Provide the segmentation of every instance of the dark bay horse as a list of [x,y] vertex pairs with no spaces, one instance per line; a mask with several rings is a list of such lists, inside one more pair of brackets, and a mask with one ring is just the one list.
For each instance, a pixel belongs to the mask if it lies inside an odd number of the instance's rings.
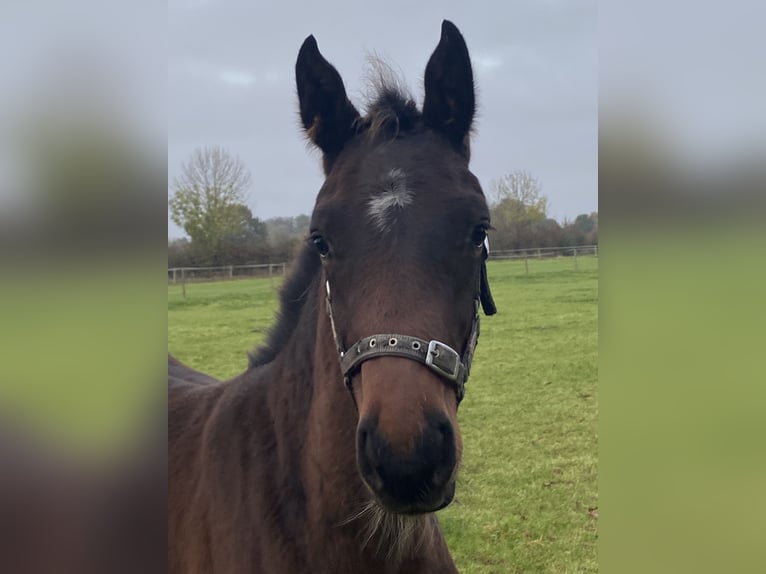
[[488,315],[495,311],[486,280],[486,232],[490,225],[487,204],[477,178],[469,171],[469,138],[475,110],[473,74],[467,48],[458,28],[445,20],[440,40],[425,69],[425,97],[422,110],[394,83],[382,79],[363,117],[348,99],[339,73],[320,53],[312,35],[305,40],[297,57],[296,76],[301,118],[308,138],[321,150],[326,178],[313,209],[310,234],[281,292],[281,313],[264,346],[253,352],[247,372],[221,383],[169,358],[169,571],[175,573],[329,573],[457,572],[434,514],[453,500],[462,447],[456,416],[478,336],[480,304]]

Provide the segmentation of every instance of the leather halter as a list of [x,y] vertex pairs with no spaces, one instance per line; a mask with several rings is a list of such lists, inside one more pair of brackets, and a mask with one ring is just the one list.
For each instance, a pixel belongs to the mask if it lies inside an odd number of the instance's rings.
[[363,362],[376,357],[385,356],[395,356],[407,358],[421,363],[435,372],[454,386],[458,404],[462,401],[480,331],[479,306],[481,305],[486,315],[491,315],[497,312],[489,287],[486,268],[486,260],[488,256],[488,241],[485,240],[479,280],[479,287],[474,298],[474,313],[470,332],[465,342],[462,356],[453,348],[437,340],[428,341],[414,336],[391,333],[382,333],[370,335],[361,339],[346,349],[337,331],[332,311],[332,300],[329,280],[326,281],[326,309],[330,320],[334,341],[340,357],[340,363],[345,385],[353,397],[352,377]]

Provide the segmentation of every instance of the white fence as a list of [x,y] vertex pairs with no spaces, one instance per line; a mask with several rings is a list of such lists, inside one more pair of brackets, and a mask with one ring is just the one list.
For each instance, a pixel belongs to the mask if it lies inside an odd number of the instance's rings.
[[286,263],[266,263],[268,264],[236,265],[212,267],[181,267],[168,269],[168,282],[172,284],[179,283],[184,283],[194,281],[203,281],[242,278],[264,277],[281,276],[285,274]]
[[532,248],[512,250],[496,251],[490,250],[489,259],[539,259],[555,257],[576,257],[580,255],[589,255],[598,256],[598,245],[581,245],[579,246]]
[[[189,282],[243,278],[280,276],[285,275],[286,263],[276,263],[210,267],[180,267],[168,269],[168,282],[172,284]],[[573,257],[576,266],[577,256],[598,256],[598,245],[581,245],[579,246],[532,248],[512,250],[491,251],[488,259],[509,260],[521,260],[540,259],[560,257]]]

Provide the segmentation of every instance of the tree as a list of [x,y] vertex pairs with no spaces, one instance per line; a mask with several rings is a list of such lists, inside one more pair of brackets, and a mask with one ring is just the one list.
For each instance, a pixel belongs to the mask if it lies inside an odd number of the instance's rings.
[[303,239],[307,236],[309,230],[310,218],[306,215],[302,214],[294,217],[278,217],[267,220],[265,223],[268,230],[268,239],[272,258],[277,261],[282,260],[282,261],[291,259]]
[[598,244],[598,212],[593,212],[589,214],[579,214],[573,222],[565,221],[562,227],[562,234],[561,245],[567,246],[586,245]]
[[240,233],[247,219],[252,217],[249,210],[244,206],[251,179],[251,175],[239,158],[231,156],[225,149],[217,146],[196,149],[188,161],[182,164],[181,173],[173,182],[173,196],[169,202],[172,220],[186,231],[200,256],[215,264],[221,261],[221,247],[226,237]]
[[547,211],[547,198],[542,194],[540,182],[526,171],[517,171],[508,174],[492,183],[493,199],[491,211],[492,224],[496,231],[493,237],[493,248],[502,249],[515,249],[536,246],[539,229],[546,219]]
[[234,265],[261,263],[269,258],[269,250],[267,230],[265,223],[258,218],[253,216],[249,208],[243,205],[239,205],[235,207],[237,213],[238,223],[237,228],[232,232],[224,236],[221,245],[219,262],[223,264]]
[[198,265],[194,255],[191,244],[188,239],[185,238],[168,240],[168,267],[172,268],[177,267],[192,267]]
[[534,244],[527,247],[556,247],[561,245],[561,239],[562,229],[559,223],[553,219],[549,218],[531,224],[531,228]]
[[573,225],[580,231],[585,235],[591,231],[594,227],[594,222],[590,214],[579,214],[576,218]]
[[513,219],[521,221],[527,220],[538,221],[545,219],[547,211],[547,199],[541,192],[541,186],[538,180],[526,171],[517,171],[505,175],[500,179],[493,182],[492,186],[496,204],[507,214],[511,215]]

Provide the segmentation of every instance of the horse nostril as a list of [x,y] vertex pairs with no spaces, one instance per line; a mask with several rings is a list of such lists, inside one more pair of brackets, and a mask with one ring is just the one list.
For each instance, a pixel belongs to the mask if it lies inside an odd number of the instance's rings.
[[433,471],[430,478],[431,482],[434,486],[439,486],[447,482],[451,476],[456,462],[456,458],[453,427],[447,419],[439,415],[432,415],[429,422],[430,454],[433,466]]
[[366,419],[360,423],[357,432],[357,461],[362,474],[373,488],[380,489],[382,484],[378,469],[380,464],[379,459],[380,449],[375,434],[375,430],[377,423],[377,419]]
[[369,438],[370,434],[365,425],[359,428],[357,437],[358,443],[358,452],[368,457],[370,446],[370,442]]
[[439,433],[441,440],[442,444],[450,445],[454,439],[454,435],[452,427],[450,423],[442,423],[439,427]]
[[370,432],[366,429],[360,429],[359,436],[359,451],[365,455],[369,463],[374,466],[376,464],[375,449],[373,444],[374,440],[370,436]]
[[448,423],[443,423],[438,425],[432,435],[434,443],[434,446],[441,449],[452,440],[452,433],[451,428]]

